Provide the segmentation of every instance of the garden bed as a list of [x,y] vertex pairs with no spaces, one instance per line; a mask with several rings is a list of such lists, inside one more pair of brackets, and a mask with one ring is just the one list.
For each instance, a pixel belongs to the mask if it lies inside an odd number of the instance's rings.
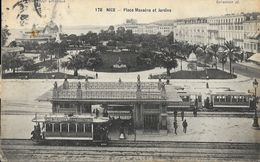
[[[206,69],[208,70],[198,71],[179,71],[171,73],[170,76],[171,79],[232,79],[237,78],[237,76],[233,74],[232,75],[224,71],[217,69]],[[152,79],[158,79],[159,77],[163,78],[167,78],[166,74],[161,74],[163,75],[154,75],[149,78]]]
[[[15,73],[10,73],[2,74],[2,78],[5,79],[64,79],[66,74],[68,79],[85,79],[85,76],[80,76],[76,77],[72,75],[67,74],[59,72],[47,73],[43,73],[27,72],[19,72]],[[93,77],[88,77],[89,79],[93,79]]]

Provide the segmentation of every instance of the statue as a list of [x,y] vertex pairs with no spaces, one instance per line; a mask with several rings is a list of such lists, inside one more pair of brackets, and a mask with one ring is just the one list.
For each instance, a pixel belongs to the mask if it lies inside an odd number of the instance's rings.
[[81,89],[81,85],[80,80],[77,85],[78,89]]
[[67,79],[67,76],[65,74],[65,79],[63,83],[63,89],[69,89],[69,83]]
[[137,80],[139,83],[140,81],[140,75],[138,73]]
[[57,89],[57,82],[55,80],[54,85],[54,89]]

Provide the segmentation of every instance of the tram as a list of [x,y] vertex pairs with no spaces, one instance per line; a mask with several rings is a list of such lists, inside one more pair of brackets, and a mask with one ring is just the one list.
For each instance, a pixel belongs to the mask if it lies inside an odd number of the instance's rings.
[[103,145],[107,145],[108,140],[108,134],[110,125],[110,121],[108,117],[97,117],[89,115],[77,115],[69,114],[71,115],[57,114],[52,114],[50,115],[46,115],[42,117],[37,116],[31,121],[35,123],[34,129],[31,134],[32,134],[32,138],[31,138],[34,142],[38,144],[52,141],[54,143],[68,142],[83,143],[91,143]]
[[230,91],[225,91],[221,92],[217,92],[213,93],[210,95],[210,99],[212,104],[213,109],[217,110],[226,111],[238,110],[245,111],[249,111],[250,109],[250,95],[244,92]]

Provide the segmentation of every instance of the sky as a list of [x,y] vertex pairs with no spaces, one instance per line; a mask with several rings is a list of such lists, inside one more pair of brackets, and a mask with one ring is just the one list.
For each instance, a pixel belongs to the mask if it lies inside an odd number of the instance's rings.
[[[126,19],[131,18],[136,19],[141,23],[147,23],[160,20],[185,18],[194,17],[200,17],[215,16],[233,13],[248,12],[260,12],[260,0],[187,0],[40,0],[42,5],[42,17],[39,17],[34,10],[33,0],[29,0],[28,8],[24,12],[29,14],[28,24],[21,26],[20,21],[16,17],[19,12],[19,8],[17,7],[13,9],[12,7],[18,0],[2,0],[2,21],[4,25],[7,25],[11,28],[23,28],[30,27],[35,24],[42,26],[49,22],[51,19],[58,24],[65,26],[94,25],[115,25],[124,23]],[[156,9],[157,12],[125,12],[123,8],[132,9],[138,8],[143,9]],[[171,12],[158,12],[158,8],[171,10]],[[107,12],[105,8],[115,8],[115,12]],[[102,12],[98,12],[96,8],[102,8]]]

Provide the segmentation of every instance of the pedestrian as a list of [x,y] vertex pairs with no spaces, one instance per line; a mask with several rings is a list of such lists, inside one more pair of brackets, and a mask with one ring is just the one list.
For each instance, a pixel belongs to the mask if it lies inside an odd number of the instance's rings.
[[99,115],[99,111],[100,110],[96,109],[96,117],[100,116]]
[[183,126],[183,131],[185,134],[187,129],[188,123],[187,125],[186,119],[185,119],[182,124]]
[[177,131],[178,125],[177,124],[177,120],[174,120],[173,126],[174,124],[175,133],[177,136]]
[[182,111],[181,114],[182,122],[184,118],[184,111]]
[[177,111],[175,109],[174,114],[174,118],[177,118]]
[[96,73],[96,79],[98,79],[98,73]]
[[194,107],[193,112],[194,117],[197,117],[197,111]]

